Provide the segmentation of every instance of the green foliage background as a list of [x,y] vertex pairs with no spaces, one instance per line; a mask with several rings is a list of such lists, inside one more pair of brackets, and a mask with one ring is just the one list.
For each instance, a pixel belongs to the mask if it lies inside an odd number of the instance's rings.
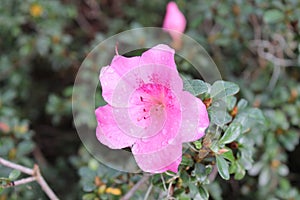
[[[212,99],[209,110],[212,123],[204,139],[190,144],[190,148],[184,156],[178,175],[169,174],[151,176],[151,183],[140,188],[131,199],[143,199],[148,188],[152,187],[149,199],[160,199],[167,195],[162,179],[168,187],[171,181],[172,195],[178,199],[223,199],[300,199],[299,148],[300,122],[300,21],[300,4],[298,0],[250,1],[231,0],[227,1],[193,0],[189,1],[177,0],[176,2],[187,18],[188,23],[186,33],[204,46],[216,63],[222,73],[226,95],[220,96],[213,92],[219,89],[218,83],[207,85],[202,82],[187,80],[185,88],[203,100]],[[39,164],[42,172],[49,184],[61,199],[119,199],[120,195],[111,193],[107,188],[120,189],[122,196],[141,178],[141,174],[128,174],[115,171],[105,167],[90,156],[81,143],[72,123],[71,98],[74,80],[78,69],[86,54],[99,42],[112,35],[135,27],[154,26],[161,27],[167,1],[117,0],[48,0],[0,0],[0,156],[17,163],[30,167],[35,163]],[[37,184],[33,183],[28,185],[3,190],[0,195],[0,199],[47,199]],[[220,120],[214,109],[221,98],[226,109],[224,121]],[[191,70],[185,61],[178,60],[177,64],[181,73],[190,76]],[[0,177],[9,177],[10,169],[0,166]],[[217,168],[219,174],[215,177],[211,176]],[[229,151],[225,153],[217,154],[223,148]]]

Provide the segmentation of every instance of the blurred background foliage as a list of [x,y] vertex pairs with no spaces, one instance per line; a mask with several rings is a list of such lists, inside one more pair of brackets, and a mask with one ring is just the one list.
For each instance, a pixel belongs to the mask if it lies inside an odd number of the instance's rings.
[[[170,182],[173,195],[179,199],[207,199],[209,194],[211,199],[300,199],[300,160],[299,136],[300,132],[300,34],[300,4],[298,0],[254,0],[250,1],[232,0],[227,1],[193,0],[188,1],[176,0],[177,4],[187,18],[188,23],[186,33],[200,43],[213,58],[222,73],[223,79],[237,84],[240,89],[239,93],[234,92],[226,101],[228,121],[224,122],[214,121],[222,127],[217,142],[230,126],[236,131],[239,122],[246,135],[246,125],[252,133],[229,142],[224,139],[216,145],[201,140],[192,144],[197,153],[205,146],[213,153],[225,147],[231,152],[213,159],[208,156],[203,162],[192,157],[193,152],[184,155],[179,175],[170,174],[156,175],[151,178],[151,185],[145,185],[131,198],[142,199],[148,188],[153,186],[150,198],[158,199],[166,193],[162,179],[168,187]],[[128,174],[115,171],[105,167],[92,158],[82,145],[72,123],[71,99],[74,80],[78,69],[86,54],[99,42],[112,35],[135,27],[152,26],[161,27],[167,1],[117,0],[46,0],[1,0],[0,7],[0,156],[17,163],[30,167],[35,163],[39,164],[42,172],[50,185],[61,199],[118,199],[130,189],[142,177],[138,174]],[[46,199],[39,186],[34,184],[6,189],[0,195],[0,199]],[[229,174],[219,169],[220,176],[212,177],[215,161],[218,166],[224,167],[224,159],[230,162]],[[260,125],[243,124],[244,114],[251,115]],[[0,176],[7,176],[11,170],[0,166]],[[211,94],[207,91],[199,92],[200,98],[207,99]],[[187,73],[184,62],[178,68]],[[215,135],[208,137],[210,142],[215,141]],[[261,109],[263,113],[258,113],[255,108]],[[209,109],[213,110],[214,99]]]

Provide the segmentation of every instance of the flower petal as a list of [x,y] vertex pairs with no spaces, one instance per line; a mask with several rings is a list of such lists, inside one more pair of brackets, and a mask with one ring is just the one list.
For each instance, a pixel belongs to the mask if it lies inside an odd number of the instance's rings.
[[96,131],[96,135],[98,140],[103,144],[113,149],[119,149],[131,146],[135,143],[136,139],[136,138],[128,136],[120,130],[113,116],[113,108],[109,105],[105,105],[107,106],[100,107],[95,110],[95,112],[98,124]]
[[182,80],[177,71],[165,66],[161,65],[147,65],[145,66],[138,67],[132,70],[120,79],[113,92],[112,96],[112,100],[110,104],[115,107],[130,107],[129,101],[133,93],[138,90],[144,85],[148,84],[154,84],[161,85],[171,90],[176,96],[182,92],[183,84]]
[[169,170],[176,172],[178,171],[178,165],[180,164],[182,155],[182,146],[181,144],[177,144],[175,145],[168,145],[164,148],[154,152],[146,154],[137,154],[133,151],[134,156],[136,161],[138,165],[143,171],[153,173],[160,173]]
[[[108,103],[113,106],[121,107],[128,106],[123,104],[128,102],[129,95],[135,90],[143,83],[156,83],[161,84],[167,87],[172,87],[171,89],[175,91],[181,91],[183,87],[182,79],[180,77],[176,69],[176,66],[174,56],[175,51],[166,45],[158,45],[144,52],[141,57],[136,56],[136,57],[127,58],[119,55],[115,56],[110,66],[103,67],[100,73],[99,79],[101,83],[102,89],[102,95],[104,99]],[[124,98],[120,98],[121,94]],[[126,101],[122,100],[126,97]]]
[[161,65],[167,67],[169,67],[176,70],[176,65],[174,57],[175,51],[175,50],[166,45],[162,44],[155,46],[152,48],[144,52],[141,57],[141,65]]
[[204,136],[206,128],[209,126],[209,120],[207,111],[206,107],[202,101],[191,94],[187,92],[183,92],[180,98],[182,115],[182,119],[179,133],[180,137],[180,141],[185,142],[189,142],[197,140]]
[[182,158],[183,157],[179,157],[178,159],[169,165],[161,169],[156,171],[156,173],[162,173],[168,171],[168,170],[173,172],[176,173],[178,172],[178,168],[181,162]]
[[136,142],[132,148],[132,152],[136,154],[146,154],[154,152],[166,148],[166,146],[171,145],[178,143],[181,145],[181,141],[176,139],[178,135],[180,129],[181,121],[181,115],[178,101],[174,101],[172,107],[168,107],[164,108],[164,112],[163,114],[159,111],[153,111],[152,116],[152,124],[144,129],[145,130],[140,139],[136,141]]
[[139,66],[140,59],[141,58],[137,56],[128,58],[123,56],[117,55],[113,58],[111,65],[102,68],[100,74],[99,78],[101,83],[102,89],[102,95],[105,101],[111,104],[112,98],[114,91],[122,77],[131,70]]

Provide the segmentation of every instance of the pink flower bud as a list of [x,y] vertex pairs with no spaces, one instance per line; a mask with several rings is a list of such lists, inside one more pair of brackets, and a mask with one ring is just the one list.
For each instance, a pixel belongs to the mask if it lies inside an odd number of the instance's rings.
[[167,31],[168,31],[171,36],[173,40],[175,47],[176,45],[175,44],[180,44],[181,46],[181,41],[182,33],[184,33],[186,25],[186,20],[184,16],[180,10],[175,2],[169,2],[166,9],[166,13],[163,24],[163,28]]

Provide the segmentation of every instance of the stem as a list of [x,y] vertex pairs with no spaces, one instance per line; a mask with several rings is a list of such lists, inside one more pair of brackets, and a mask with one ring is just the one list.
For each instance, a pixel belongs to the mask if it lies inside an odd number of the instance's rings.
[[278,80],[280,73],[280,66],[276,65],[274,65],[273,73],[270,81],[268,87],[268,88],[271,92],[274,88],[276,84],[276,83]]
[[51,200],[58,200],[58,198],[52,190],[48,185],[43,177],[40,172],[38,165],[34,165],[34,168],[32,169],[16,164],[6,160],[0,157],[0,164],[7,167],[18,170],[24,173],[33,176],[16,181],[14,181],[12,186],[15,186],[25,184],[33,181],[37,181],[37,182],[41,187],[43,190]]
[[13,182],[13,185],[7,186],[10,187],[17,186],[29,183],[37,180],[36,179],[35,177],[29,177],[27,178],[21,179]]
[[151,183],[144,197],[144,200],[147,200],[150,194],[153,187],[153,183],[152,185]]
[[172,197],[172,193],[173,193],[172,189],[172,185],[173,181],[172,180],[169,184],[168,188],[167,199],[171,199]]
[[130,190],[126,193],[127,194],[120,199],[123,200],[129,200],[131,197],[141,185],[143,185],[147,180],[148,182],[149,177],[148,175],[144,175]]
[[16,164],[6,160],[0,157],[0,164],[7,167],[18,170],[26,174],[30,175],[34,175],[34,171],[32,169]]
[[49,186],[41,174],[39,168],[37,164],[36,166],[35,164],[34,169],[36,173],[36,180],[40,185],[43,190],[51,200],[58,200],[58,198]]
[[167,189],[163,175],[161,173],[161,177],[163,185],[165,191],[167,191]]

